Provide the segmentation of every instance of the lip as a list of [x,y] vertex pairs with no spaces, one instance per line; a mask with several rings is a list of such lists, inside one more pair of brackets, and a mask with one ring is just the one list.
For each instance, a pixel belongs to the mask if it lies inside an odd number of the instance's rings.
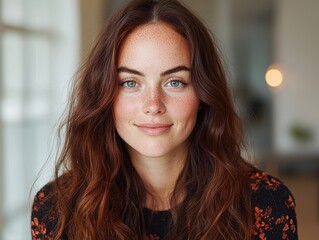
[[144,134],[152,136],[160,135],[168,131],[173,125],[173,124],[155,123],[146,123],[144,124],[135,124],[136,127],[141,130]]

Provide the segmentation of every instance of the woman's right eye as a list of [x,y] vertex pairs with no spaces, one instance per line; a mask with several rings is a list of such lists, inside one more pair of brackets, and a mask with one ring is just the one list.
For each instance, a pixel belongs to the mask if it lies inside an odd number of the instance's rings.
[[137,86],[137,83],[134,81],[124,81],[126,82],[122,82],[121,85],[127,88],[133,88]]

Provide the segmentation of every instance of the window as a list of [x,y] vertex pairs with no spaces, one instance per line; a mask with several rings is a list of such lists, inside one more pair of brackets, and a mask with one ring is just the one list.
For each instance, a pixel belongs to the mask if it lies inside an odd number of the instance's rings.
[[30,234],[30,209],[35,192],[52,177],[54,159],[51,159],[50,164],[46,164],[30,196],[29,191],[38,174],[51,152],[53,152],[55,132],[54,127],[65,106],[68,84],[74,73],[79,59],[79,12],[77,0],[0,0],[0,100],[0,239],[27,239]]

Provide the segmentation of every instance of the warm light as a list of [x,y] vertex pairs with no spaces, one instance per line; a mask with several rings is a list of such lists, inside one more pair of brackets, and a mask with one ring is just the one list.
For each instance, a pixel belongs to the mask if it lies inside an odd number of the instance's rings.
[[274,68],[270,68],[267,72],[265,76],[267,84],[272,87],[277,87],[281,85],[283,80],[283,77],[281,72],[280,71],[280,70]]

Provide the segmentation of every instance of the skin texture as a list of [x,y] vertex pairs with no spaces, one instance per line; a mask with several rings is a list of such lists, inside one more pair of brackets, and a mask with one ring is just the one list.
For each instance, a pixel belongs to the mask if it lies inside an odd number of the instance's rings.
[[119,135],[126,144],[133,164],[140,175],[148,191],[153,195],[153,199],[163,199],[149,205],[154,205],[161,209],[169,208],[167,199],[184,164],[188,150],[188,139],[195,125],[199,105],[199,101],[192,86],[190,71],[190,53],[187,41],[167,24],[159,22],[153,22],[141,26],[134,30],[125,40],[121,46],[118,63],[119,84],[120,88],[114,104],[114,113],[116,129]]

